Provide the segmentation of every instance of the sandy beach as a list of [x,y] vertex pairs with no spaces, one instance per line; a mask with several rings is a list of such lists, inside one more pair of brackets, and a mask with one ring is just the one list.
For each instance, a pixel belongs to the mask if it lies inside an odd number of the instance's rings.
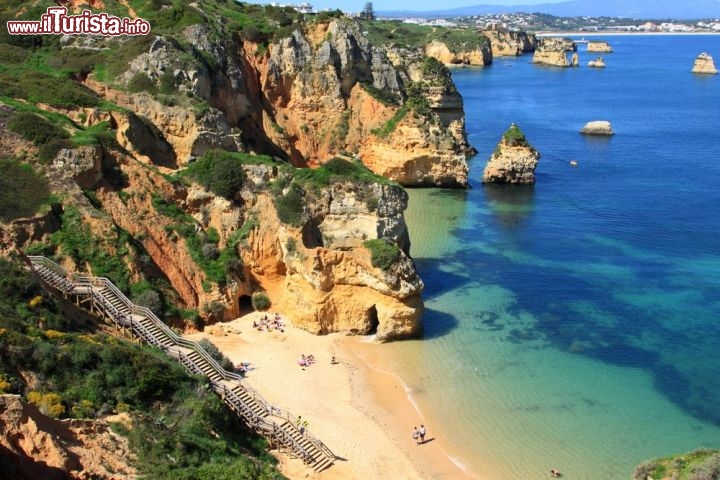
[[[330,468],[318,474],[298,460],[276,452],[283,473],[291,479],[339,480],[392,478],[401,479],[465,479],[477,477],[462,470],[447,454],[444,433],[435,430],[428,424],[425,444],[417,446],[411,437],[413,427],[424,423],[422,415],[409,399],[401,380],[376,363],[372,353],[383,345],[371,343],[362,337],[352,337],[339,334],[316,336],[292,326],[291,318],[284,317],[286,325],[284,330],[257,331],[252,324],[263,315],[256,312],[234,320],[206,327],[204,332],[186,335],[191,341],[207,338],[235,363],[250,362],[255,368],[246,374],[247,381],[268,401],[306,419],[310,431],[327,445],[340,459]],[[313,354],[317,362],[303,369],[297,364],[301,354]],[[333,356],[337,359],[338,364],[330,364]]]

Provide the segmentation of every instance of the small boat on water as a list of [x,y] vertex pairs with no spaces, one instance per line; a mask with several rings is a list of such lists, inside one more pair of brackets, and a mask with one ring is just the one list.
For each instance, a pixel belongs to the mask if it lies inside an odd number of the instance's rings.
[[573,159],[571,160],[570,160],[569,164],[574,167],[578,166],[578,164],[577,160]]

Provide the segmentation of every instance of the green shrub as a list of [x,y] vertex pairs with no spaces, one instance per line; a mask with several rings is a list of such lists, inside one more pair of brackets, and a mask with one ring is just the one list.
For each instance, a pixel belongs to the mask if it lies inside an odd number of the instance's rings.
[[7,222],[19,218],[33,216],[47,200],[50,192],[47,180],[35,172],[28,164],[24,164],[11,160],[0,159],[0,196],[0,220]]
[[40,146],[38,153],[38,159],[41,163],[46,164],[53,160],[62,149],[73,149],[73,143],[67,139],[59,138],[55,138]]
[[42,145],[56,139],[65,139],[69,138],[69,133],[62,128],[52,123],[43,117],[29,112],[15,112],[10,119],[8,126],[11,131],[19,134],[36,145]]
[[214,260],[217,259],[220,253],[218,248],[216,244],[208,242],[202,245],[202,253],[204,257],[210,260]]
[[221,367],[227,370],[234,370],[234,365],[231,360],[224,355],[208,338],[204,338],[197,342],[198,346],[202,347],[212,358],[216,360]]
[[289,254],[293,254],[297,252],[297,242],[295,238],[293,237],[289,237],[286,241],[285,245],[286,249]]
[[526,138],[524,134],[516,124],[512,124],[506,131],[503,135],[503,139],[506,144],[513,146],[526,146],[527,142]]
[[163,303],[162,296],[156,291],[152,289],[148,289],[133,295],[132,302],[139,306],[147,308],[161,318],[163,315]]
[[227,199],[233,199],[242,187],[245,177],[242,167],[243,162],[238,155],[228,152],[217,150],[212,150],[203,155],[201,158],[190,164],[184,173],[197,181],[210,191]]
[[262,292],[254,292],[251,298],[251,302],[254,310],[259,311],[264,311],[268,310],[271,306],[271,302],[269,298],[266,293]]
[[0,64],[17,64],[21,63],[26,59],[27,55],[27,50],[18,46],[12,45],[5,43],[0,43]]
[[363,246],[367,248],[371,253],[371,262],[374,267],[386,270],[390,268],[397,260],[399,257],[400,251],[396,244],[391,243],[384,239],[372,239],[364,242]]
[[172,70],[168,68],[159,78],[159,89],[160,93],[167,95],[174,93],[176,89],[174,76]]
[[304,195],[302,189],[297,184],[293,183],[285,194],[280,193],[274,196],[274,204],[276,208],[279,220],[286,224],[298,227],[304,223],[303,212],[304,214]]
[[127,87],[130,92],[138,92],[145,91],[151,93],[157,92],[157,88],[155,84],[146,73],[142,72],[137,72],[128,82]]
[[446,66],[440,61],[433,57],[426,56],[422,59],[421,64],[421,70],[424,76],[435,76],[444,75],[448,70]]

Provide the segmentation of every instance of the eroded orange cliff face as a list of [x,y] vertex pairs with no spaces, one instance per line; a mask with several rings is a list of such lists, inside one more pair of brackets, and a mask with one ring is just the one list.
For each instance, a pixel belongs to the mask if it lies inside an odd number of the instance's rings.
[[[390,52],[371,46],[354,23],[346,20],[334,20],[329,23],[312,25],[305,31],[296,30],[291,36],[271,45],[267,57],[245,53],[245,62],[251,72],[257,72],[262,102],[262,130],[269,139],[288,153],[293,163],[298,166],[312,166],[321,164],[341,152],[356,154],[371,170],[407,186],[432,186],[461,187],[467,185],[467,167],[465,159],[469,149],[465,135],[463,104],[447,73],[423,70],[423,56],[418,52]],[[421,111],[411,108],[412,98],[407,95],[409,87],[415,90],[413,94],[429,100],[428,108]],[[246,43],[243,52],[255,52],[256,45]]]
[[[3,459],[3,478],[23,479],[102,479],[129,480],[139,478],[132,464],[134,456],[129,450],[127,439],[112,432],[107,420],[56,420],[43,414],[35,407],[22,401],[18,395],[0,395],[0,455]],[[113,421],[123,421],[118,415]]]

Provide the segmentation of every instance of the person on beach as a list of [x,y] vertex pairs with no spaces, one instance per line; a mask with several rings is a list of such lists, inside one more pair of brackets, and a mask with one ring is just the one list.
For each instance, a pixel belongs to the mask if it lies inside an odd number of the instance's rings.
[[557,478],[561,476],[561,474],[559,470],[554,468],[550,470],[550,472],[552,477]]
[[424,425],[421,424],[420,428],[418,431],[421,445],[422,444],[424,444],[425,440],[426,431]]
[[417,445],[421,445],[420,444],[419,440],[420,436],[417,426],[415,426],[413,431],[412,438],[415,440],[416,444]]

